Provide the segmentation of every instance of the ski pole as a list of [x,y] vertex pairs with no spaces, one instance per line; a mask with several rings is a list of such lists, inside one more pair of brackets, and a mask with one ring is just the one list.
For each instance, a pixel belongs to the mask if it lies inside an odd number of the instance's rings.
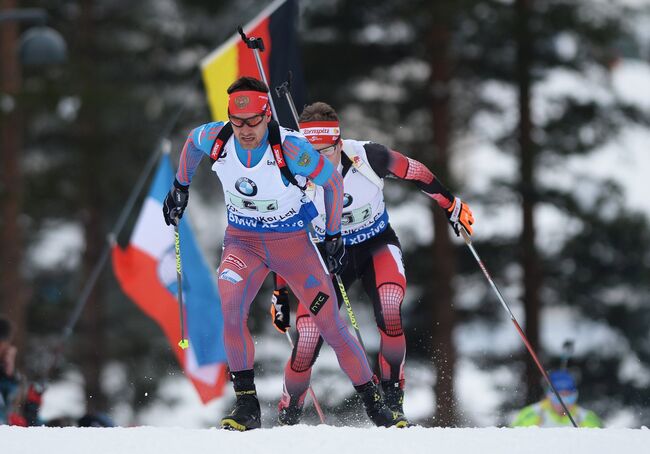
[[[367,357],[367,351],[364,344],[358,324],[345,288],[341,278],[338,274],[335,276],[338,286],[340,292],[346,308],[346,311],[350,320],[350,322],[355,331],[356,336],[364,352]],[[369,358],[368,361],[370,363]]]
[[[266,77],[259,53],[265,51],[263,40],[262,38],[247,37],[243,30],[241,24],[237,29],[242,39],[242,41],[246,43],[247,47],[253,51],[254,56],[260,76],[265,84],[269,87],[269,84]],[[273,116],[278,122],[280,121],[275,108],[271,93],[269,88],[269,100]]]
[[175,220],[176,222],[174,227],[175,243],[176,268],[177,276],[177,297],[179,305],[180,324],[181,332],[181,338],[178,344],[180,348],[184,350],[188,348],[189,344],[187,339],[185,336],[184,317],[182,283],[182,270],[181,259],[180,242],[179,225],[180,220],[177,216]]
[[286,97],[292,115],[295,122],[296,130],[298,131],[300,130],[299,121],[299,116],[294,103],[291,93],[290,89],[292,78],[292,72],[288,71],[287,80],[277,87],[275,89],[278,98]]
[[[260,51],[264,51],[264,44],[262,38],[247,37],[243,30],[242,26],[238,26],[238,31],[243,41],[246,43],[247,47],[253,51],[259,74],[265,84],[269,87],[269,86],[259,54]],[[309,391],[322,424],[325,424],[325,417],[311,385],[308,388]],[[277,115],[271,93],[269,88],[269,100],[271,107],[273,116],[279,123],[279,118]],[[287,329],[286,334],[292,349],[294,348],[293,342]]]
[[[308,390],[312,399],[317,412],[319,417],[322,424],[326,424],[325,416],[322,410],[310,383]],[[287,338],[292,350],[294,349],[294,344],[289,332],[288,328],[285,332]]]
[[[335,278],[343,300],[346,308],[346,311],[350,320],[351,324],[355,331],[356,336],[367,358],[367,356],[367,351],[364,344],[359,327],[344,285],[338,273]],[[288,80],[275,89],[278,97],[284,95],[288,103],[296,124],[299,125],[299,118],[289,89],[291,78],[291,73],[289,72]],[[368,357],[367,359],[369,364],[370,364]]]
[[473,246],[470,236],[462,225],[459,230],[463,237],[465,242],[475,259],[487,280],[497,296],[503,308],[508,314],[524,343],[526,347],[544,378],[561,404],[566,414],[569,418],[574,427],[578,427],[570,412],[564,402],[559,393],[551,381],[546,371],[543,367],[527,337],[509,307],[504,298],[491,277],[486,267]]
[[573,352],[574,345],[574,341],[570,339],[564,340],[563,346],[560,369],[568,369],[568,364],[572,356]]

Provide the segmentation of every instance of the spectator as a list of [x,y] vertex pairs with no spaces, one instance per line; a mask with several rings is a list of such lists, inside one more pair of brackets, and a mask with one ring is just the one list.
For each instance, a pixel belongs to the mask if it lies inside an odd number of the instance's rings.
[[9,320],[0,315],[0,424],[7,424],[9,415],[11,408],[19,389],[19,381],[17,377],[15,366],[15,360],[17,351],[15,346],[11,343],[13,332],[12,326]]
[[[510,427],[526,427],[530,426],[547,427],[562,427],[573,426],[553,390],[547,387],[544,399],[522,409],[512,423]],[[567,370],[557,370],[549,374],[551,381],[561,397],[574,420],[579,427],[600,428],[602,424],[598,416],[593,412],[577,405],[578,391],[573,377]]]

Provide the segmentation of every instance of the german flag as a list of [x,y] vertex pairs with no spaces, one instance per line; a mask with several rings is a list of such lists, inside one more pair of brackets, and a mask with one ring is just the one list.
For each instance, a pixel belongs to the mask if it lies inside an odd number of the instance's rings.
[[[247,36],[263,39],[265,50],[260,55],[273,98],[280,124],[293,128],[297,128],[285,99],[278,99],[274,89],[287,80],[288,71],[292,72],[291,90],[296,106],[300,109],[304,102],[304,85],[298,45],[297,27],[298,7],[296,0],[276,0],[243,28]],[[239,34],[235,33],[231,38],[201,61],[202,74],[212,117],[215,121],[227,121],[227,111],[228,97],[226,91],[228,86],[238,78],[244,76],[260,77],[253,52],[241,39]]]

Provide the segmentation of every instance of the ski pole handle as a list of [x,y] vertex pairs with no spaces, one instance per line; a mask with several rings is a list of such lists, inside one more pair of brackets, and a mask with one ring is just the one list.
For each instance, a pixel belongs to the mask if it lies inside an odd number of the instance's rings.
[[[243,30],[242,25],[238,26],[238,30],[243,42],[245,42],[248,48],[252,50],[261,80],[269,87],[269,85],[259,53],[264,51],[264,44],[262,38],[247,37]],[[280,121],[276,111],[270,87],[268,94],[273,117],[279,123]]]
[[294,103],[291,93],[290,89],[292,77],[292,72],[288,71],[287,80],[279,86],[275,88],[277,97],[280,99],[284,96],[286,99],[293,117],[297,131],[301,130],[300,129],[299,122],[299,116]]

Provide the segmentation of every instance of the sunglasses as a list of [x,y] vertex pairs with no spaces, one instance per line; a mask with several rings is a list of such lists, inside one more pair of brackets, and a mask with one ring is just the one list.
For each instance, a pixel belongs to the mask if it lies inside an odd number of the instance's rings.
[[246,125],[250,127],[255,127],[259,125],[264,119],[266,115],[266,111],[261,113],[245,119],[238,117],[230,115],[229,116],[230,123],[236,128],[240,128]]
[[336,139],[338,140],[333,144],[327,147],[317,150],[320,154],[328,155],[334,152],[336,148],[340,141],[340,139]]

